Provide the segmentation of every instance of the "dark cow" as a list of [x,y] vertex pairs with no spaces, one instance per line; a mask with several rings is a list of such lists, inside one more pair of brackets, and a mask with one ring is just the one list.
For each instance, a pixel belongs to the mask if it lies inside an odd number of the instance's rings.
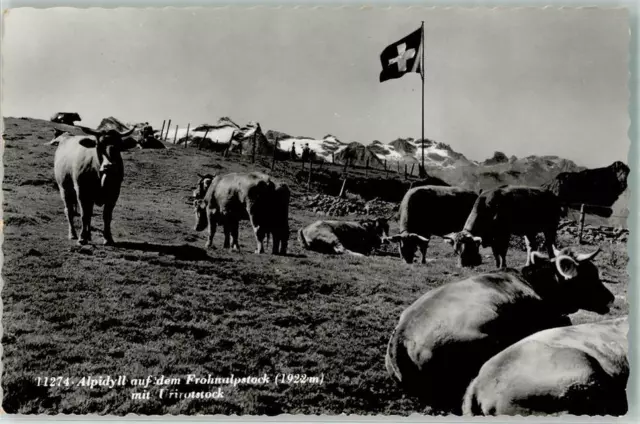
[[628,317],[600,322],[545,330],[534,334],[510,346],[487,361],[468,388],[463,405],[463,414],[468,415],[540,415],[561,414],[584,415],[625,415],[628,409],[626,390],[629,374],[628,347],[627,334],[629,330]]
[[[265,174],[257,172],[249,173],[233,173],[215,176],[209,175],[200,176],[200,180],[193,194],[197,198],[194,202],[196,222],[195,231],[202,231],[208,227],[208,238],[205,247],[212,247],[213,238],[218,224],[222,225],[224,230],[224,247],[238,250],[238,229],[240,220],[248,219],[253,227],[257,244],[256,253],[264,253],[264,239],[266,234],[275,232],[279,234],[284,234],[283,223],[287,218],[280,216],[276,216],[276,212],[288,212],[288,205],[285,209],[281,204],[284,191],[288,192],[288,188],[276,192],[276,185],[272,179]],[[284,246],[284,242],[279,239],[278,246]]]
[[78,206],[82,222],[82,228],[78,244],[87,244],[91,238],[91,221],[94,205],[104,206],[103,215],[104,224],[103,235],[105,244],[113,244],[111,228],[112,213],[118,199],[124,175],[124,169],[121,153],[122,139],[130,134],[133,130],[122,133],[112,130],[98,132],[87,128],[82,128],[85,132],[95,137],[73,136],[67,133],[57,137],[58,143],[54,158],[54,173],[65,207],[65,212],[69,225],[69,238],[76,240],[77,236],[73,221]]
[[357,256],[369,255],[372,250],[380,246],[383,238],[388,234],[389,226],[386,218],[368,219],[357,221],[344,221],[320,220],[298,230],[298,240],[304,249],[316,251],[322,253],[333,253],[340,254],[345,253]]
[[551,257],[553,253],[552,247],[555,242],[557,229],[560,218],[561,210],[559,199],[550,191],[534,187],[508,186],[502,186],[483,193],[478,197],[467,219],[462,232],[449,234],[445,237],[459,254],[459,266],[475,266],[480,264],[479,247],[480,243],[485,247],[491,246],[495,259],[497,268],[506,268],[506,256],[510,238],[512,234],[526,236],[532,245],[533,251],[538,247],[535,245],[536,235],[540,232],[544,233],[547,252]]
[[64,124],[73,126],[76,121],[81,121],[80,115],[76,113],[66,112],[60,112],[53,115],[50,120],[51,122]]
[[536,251],[531,253],[531,264],[519,270],[505,269],[471,277],[461,281],[448,283],[426,293],[402,313],[398,324],[389,341],[386,358],[387,370],[406,390],[422,398],[424,402],[439,410],[460,413],[463,396],[467,387],[485,361],[508,346],[529,335],[544,329],[571,324],[567,315],[583,309],[602,314],[606,314],[615,298],[600,280],[598,270],[591,261],[600,250],[587,254],[577,254],[568,249],[562,249],[552,260]]
[[[478,196],[475,192],[455,187],[439,186],[422,186],[408,190],[400,205],[399,233],[387,239],[398,244],[400,255],[407,263],[412,263],[417,249],[422,253],[422,263],[426,263],[426,253],[431,235],[436,235],[442,237],[449,233],[461,230]],[[468,258],[479,263],[479,253],[476,253],[477,258]]]

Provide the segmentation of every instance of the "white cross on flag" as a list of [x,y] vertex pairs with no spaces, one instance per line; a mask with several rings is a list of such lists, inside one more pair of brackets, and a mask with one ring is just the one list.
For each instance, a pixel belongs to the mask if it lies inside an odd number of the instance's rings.
[[401,77],[408,72],[419,72],[422,76],[422,71],[420,62],[422,43],[422,27],[409,35],[385,48],[381,54],[380,57],[383,70],[380,74],[380,82]]

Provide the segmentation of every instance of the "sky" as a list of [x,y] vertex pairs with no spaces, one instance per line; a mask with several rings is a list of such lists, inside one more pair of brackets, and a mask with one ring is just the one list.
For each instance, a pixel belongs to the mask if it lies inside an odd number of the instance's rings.
[[625,9],[571,9],[355,8],[227,8],[115,9],[13,9],[5,17],[2,45],[3,62],[2,115],[48,119],[58,111],[79,112],[83,125],[95,127],[103,117],[113,116],[125,122],[149,122],[158,129],[166,118],[183,127],[215,122],[226,115],[240,125],[256,120],[264,130],[273,129],[293,135],[320,138],[330,133],[345,142],[388,142],[400,137],[421,137],[421,80],[415,73],[380,84],[380,54],[384,48],[425,24],[425,137],[449,145],[472,160],[484,160],[497,151],[520,157],[531,155],[557,155],[589,167],[606,166],[617,160],[628,162],[629,138],[628,92],[629,20]]

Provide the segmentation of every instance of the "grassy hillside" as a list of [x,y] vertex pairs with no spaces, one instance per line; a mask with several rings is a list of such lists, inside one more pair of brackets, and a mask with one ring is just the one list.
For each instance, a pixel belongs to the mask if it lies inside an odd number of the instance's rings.
[[[403,309],[428,290],[492,267],[491,259],[474,271],[457,269],[450,246],[434,240],[428,254],[432,263],[408,266],[388,251],[369,258],[323,256],[302,250],[292,238],[289,256],[254,255],[251,229],[246,222],[241,226],[239,254],[222,250],[220,233],[215,238],[216,250],[203,251],[204,235],[193,232],[194,218],[188,198],[197,179],[196,173],[237,171],[260,168],[241,158],[223,159],[219,154],[169,145],[167,150],[133,150],[124,153],[125,179],[112,226],[116,247],[101,246],[101,218],[94,218],[94,244],[80,248],[68,239],[62,203],[52,175],[54,147],[43,144],[52,138],[51,123],[29,119],[5,119],[3,202],[4,238],[3,247],[3,408],[8,413],[189,414],[407,414],[426,411],[414,400],[406,397],[387,376],[383,361],[387,341]],[[244,385],[226,389],[225,400],[158,399],[159,387],[151,387],[149,400],[134,400],[131,393],[144,391],[130,384],[113,388],[38,387],[36,377],[126,376],[130,379],[163,376],[183,379],[191,373],[201,376],[257,376],[289,373],[323,377],[321,383]],[[626,252],[623,245],[606,245],[597,262],[610,289],[618,296],[610,318],[627,312]],[[279,164],[275,176],[292,184],[291,225],[294,230],[317,219],[298,205],[305,188],[291,178],[298,170]],[[508,259],[513,266],[524,262],[524,252],[512,249]],[[602,317],[582,311],[573,317],[577,323],[596,320]],[[185,391],[209,387],[174,384],[169,387]]]

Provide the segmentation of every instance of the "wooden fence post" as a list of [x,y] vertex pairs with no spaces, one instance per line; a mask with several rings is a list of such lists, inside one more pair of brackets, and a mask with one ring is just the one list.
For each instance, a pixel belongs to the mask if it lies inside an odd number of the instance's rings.
[[[167,129],[166,133],[164,137],[164,142],[168,138],[169,130],[171,126],[171,119],[169,119],[167,127]],[[177,129],[177,126],[176,127]]]
[[311,189],[310,188],[311,181],[312,175],[312,166],[313,162],[311,158],[309,158],[309,169],[308,173],[307,190]]
[[397,165],[397,173],[400,174],[400,163],[398,160]]
[[274,147],[272,161],[271,171],[273,171],[275,168],[276,160],[276,156],[278,148],[278,139],[277,136],[274,142]]
[[408,178],[408,169],[407,164],[405,164],[404,169],[404,175],[406,181]]
[[580,214],[580,223],[578,239],[578,244],[582,244],[582,238],[584,226],[585,218],[585,205],[581,203]]
[[[180,126],[176,125],[174,136],[173,144],[176,144],[177,138],[178,127]],[[167,131],[167,137],[168,135],[168,129]],[[166,137],[165,140],[166,142]]]
[[345,158],[344,166],[343,169],[343,173],[346,173],[349,162],[348,158]]
[[345,176],[339,195],[340,199],[341,198],[344,196],[345,188],[347,180],[347,177]]
[[335,162],[334,152],[331,152],[331,153],[332,162],[330,163],[334,164]]
[[189,135],[190,123],[188,123],[185,139],[184,144],[185,142],[184,147],[186,148],[188,144]]
[[365,178],[369,177],[368,176],[369,162],[369,158],[367,158],[365,164]]
[[415,165],[415,163],[413,163],[409,175],[413,177],[413,173]]
[[162,135],[163,137],[166,121],[167,120],[163,120],[162,128],[160,134],[160,138],[162,138]]
[[202,149],[201,148],[201,146],[202,142],[206,140],[206,136],[208,135],[209,129],[208,127],[203,138],[199,141],[198,146],[198,150]]

